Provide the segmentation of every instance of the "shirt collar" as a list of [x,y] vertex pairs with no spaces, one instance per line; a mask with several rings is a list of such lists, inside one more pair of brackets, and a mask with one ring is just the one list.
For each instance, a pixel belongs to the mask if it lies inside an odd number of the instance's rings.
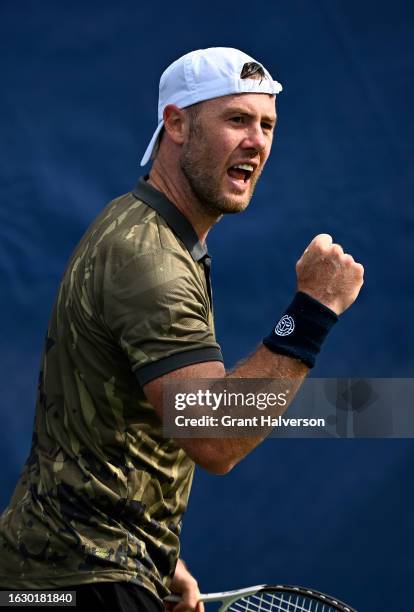
[[199,261],[206,257],[209,257],[206,246],[201,243],[192,225],[177,207],[161,192],[147,182],[148,174],[144,177],[141,177],[132,192],[138,199],[143,201],[148,205],[159,213],[178,237],[184,244],[191,255],[194,261]]

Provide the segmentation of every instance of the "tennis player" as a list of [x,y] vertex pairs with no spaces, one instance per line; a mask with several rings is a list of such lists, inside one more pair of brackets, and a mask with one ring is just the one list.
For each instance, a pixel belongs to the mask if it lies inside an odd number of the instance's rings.
[[[165,380],[226,377],[221,351],[214,334],[210,265],[205,239],[211,227],[224,215],[245,210],[270,153],[276,122],[276,95],[283,89],[262,64],[237,49],[211,48],[191,52],[172,63],[160,78],[158,124],[141,163],[153,162],[150,173],[142,178],[133,190],[111,202],[90,226],[71,258],[60,285],[48,327],[39,380],[36,415],[31,451],[11,501],[0,521],[0,584],[1,588],[75,590],[80,610],[92,605],[109,611],[162,610],[162,599],[171,591],[183,595],[175,610],[202,610],[197,583],[178,556],[181,520],[187,505],[195,463],[216,474],[225,474],[261,441],[261,437],[240,439],[164,439],[162,387]],[[363,281],[363,268],[328,235],[320,234],[313,239],[297,263],[297,293],[275,326],[252,355],[232,372],[231,377],[304,379],[339,315],[355,301]]]

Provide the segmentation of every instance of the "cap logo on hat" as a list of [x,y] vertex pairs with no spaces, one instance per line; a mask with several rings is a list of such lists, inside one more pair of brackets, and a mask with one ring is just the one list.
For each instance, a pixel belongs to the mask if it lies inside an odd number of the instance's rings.
[[165,70],[161,76],[159,87],[158,116],[158,125],[140,163],[142,167],[149,161],[156,146],[159,135],[164,125],[163,118],[164,108],[170,104],[174,104],[180,108],[184,108],[203,101],[223,96],[244,93],[262,93],[275,95],[283,91],[280,83],[274,80],[264,66],[240,50],[223,47],[214,47],[190,52],[176,60]]

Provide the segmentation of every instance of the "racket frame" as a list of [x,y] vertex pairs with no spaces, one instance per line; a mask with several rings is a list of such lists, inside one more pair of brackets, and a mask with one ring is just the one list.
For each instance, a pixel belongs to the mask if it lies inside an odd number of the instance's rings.
[[[354,608],[335,598],[324,593],[311,589],[303,587],[287,585],[274,585],[262,584],[241,589],[219,592],[200,594],[200,600],[204,602],[215,602],[219,601],[223,604],[219,607],[219,612],[225,612],[233,603],[242,598],[257,594],[261,592],[268,592],[277,591],[283,593],[290,593],[294,595],[313,598],[321,603],[331,607],[335,606],[339,612],[357,612]],[[181,599],[179,595],[171,595],[166,598],[166,601],[177,602]]]

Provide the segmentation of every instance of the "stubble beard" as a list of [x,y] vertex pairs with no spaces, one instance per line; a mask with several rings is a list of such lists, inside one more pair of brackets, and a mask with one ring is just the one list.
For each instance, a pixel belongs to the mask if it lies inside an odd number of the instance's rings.
[[214,169],[211,158],[209,158],[203,146],[195,142],[195,138],[202,142],[203,138],[202,130],[197,129],[192,134],[187,143],[183,145],[180,161],[180,166],[191,190],[199,204],[209,216],[216,217],[226,214],[233,214],[241,212],[248,206],[252,197],[256,183],[260,175],[255,176],[254,180],[251,179],[250,189],[243,199],[228,197],[220,193],[220,175],[219,171]]

